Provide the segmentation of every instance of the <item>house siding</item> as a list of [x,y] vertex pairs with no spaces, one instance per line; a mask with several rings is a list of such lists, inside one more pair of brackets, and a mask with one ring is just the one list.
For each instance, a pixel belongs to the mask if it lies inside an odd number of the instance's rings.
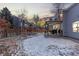
[[21,27],[21,22],[24,27],[24,22],[22,21],[23,20],[15,16],[13,16],[13,25],[18,28]]
[[72,25],[74,21],[79,21],[79,4],[75,4],[75,6],[74,6],[68,10],[66,11],[65,12],[63,24],[64,29],[63,27],[64,31],[64,36],[67,36],[79,39],[79,32],[73,32]]

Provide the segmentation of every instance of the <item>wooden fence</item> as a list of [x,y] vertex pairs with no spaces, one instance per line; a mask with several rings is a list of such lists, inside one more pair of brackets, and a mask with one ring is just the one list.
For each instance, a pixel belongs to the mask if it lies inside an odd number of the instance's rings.
[[[29,28],[6,28],[0,31],[0,38],[2,38],[2,37],[15,36],[15,35],[22,35],[22,36],[27,36],[28,33],[34,33],[34,32],[44,32],[47,31],[45,28],[38,28],[38,29],[35,29],[35,28],[29,27]],[[48,31],[49,31],[49,30]]]

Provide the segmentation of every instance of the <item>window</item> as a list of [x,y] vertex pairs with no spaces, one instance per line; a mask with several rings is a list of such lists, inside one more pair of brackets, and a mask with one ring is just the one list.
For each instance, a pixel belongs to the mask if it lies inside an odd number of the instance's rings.
[[73,22],[73,32],[79,32],[79,21],[75,21],[77,22]]

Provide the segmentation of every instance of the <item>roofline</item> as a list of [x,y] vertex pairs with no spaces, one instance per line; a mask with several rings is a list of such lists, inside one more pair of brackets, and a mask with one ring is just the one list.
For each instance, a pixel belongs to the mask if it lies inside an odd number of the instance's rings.
[[64,11],[69,11],[71,9],[76,5],[79,3],[75,3],[73,4],[68,8]]

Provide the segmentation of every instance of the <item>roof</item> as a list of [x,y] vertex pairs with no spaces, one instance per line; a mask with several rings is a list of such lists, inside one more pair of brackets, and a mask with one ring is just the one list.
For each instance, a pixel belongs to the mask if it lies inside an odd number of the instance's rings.
[[73,4],[66,9],[65,11],[67,11],[71,9],[78,4],[76,3]]

